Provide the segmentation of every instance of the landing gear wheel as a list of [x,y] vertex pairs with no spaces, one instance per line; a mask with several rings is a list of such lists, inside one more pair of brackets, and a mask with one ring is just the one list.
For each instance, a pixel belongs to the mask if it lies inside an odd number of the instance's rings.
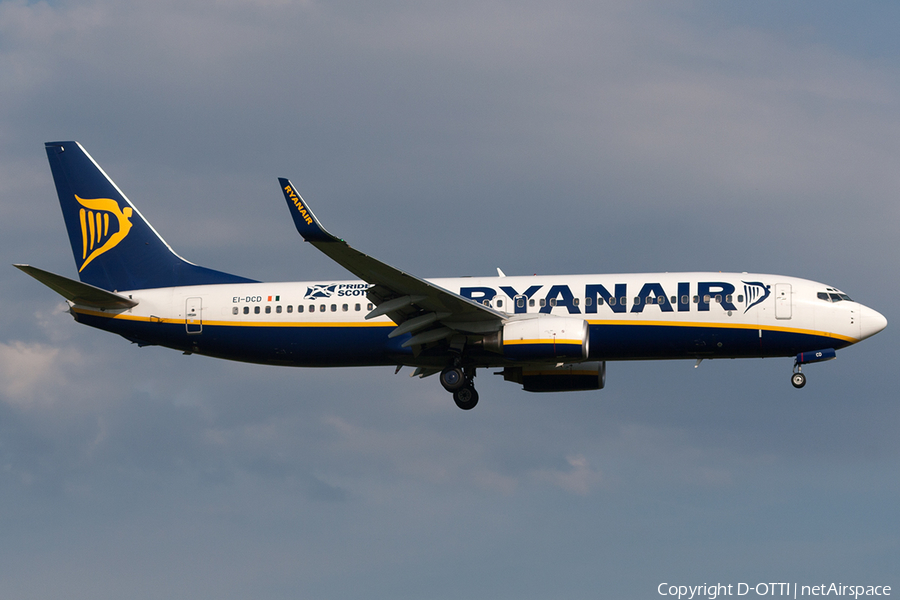
[[453,393],[454,401],[459,408],[463,410],[470,410],[477,405],[479,398],[477,391],[469,385],[467,385]]
[[794,387],[798,389],[804,387],[806,383],[806,377],[802,372],[798,372],[793,374],[791,378],[791,382]]
[[467,381],[462,370],[457,367],[448,367],[440,373],[440,382],[447,392],[455,393],[467,385]]

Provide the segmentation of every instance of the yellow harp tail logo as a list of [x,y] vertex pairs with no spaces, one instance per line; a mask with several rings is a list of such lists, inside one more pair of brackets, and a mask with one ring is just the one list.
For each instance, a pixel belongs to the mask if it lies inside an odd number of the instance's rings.
[[[82,237],[83,262],[79,269],[80,273],[93,259],[115,247],[127,236],[132,226],[130,221],[133,211],[131,207],[120,208],[117,202],[109,198],[89,199],[83,199],[76,195],[75,198],[82,207],[79,212]],[[115,218],[111,233],[110,220],[110,214]]]

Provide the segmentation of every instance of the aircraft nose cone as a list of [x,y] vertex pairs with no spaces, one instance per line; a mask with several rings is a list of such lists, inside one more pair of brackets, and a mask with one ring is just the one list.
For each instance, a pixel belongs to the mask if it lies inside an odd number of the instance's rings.
[[874,310],[864,306],[860,312],[860,328],[861,340],[876,334],[885,328],[887,324],[887,319],[881,314]]

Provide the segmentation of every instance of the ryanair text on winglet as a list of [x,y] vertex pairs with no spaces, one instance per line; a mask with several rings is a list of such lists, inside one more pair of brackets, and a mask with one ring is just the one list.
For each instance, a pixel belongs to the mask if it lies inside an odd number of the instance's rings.
[[303,205],[301,200],[299,196],[295,193],[291,186],[287,185],[284,189],[291,199],[301,215],[304,220],[308,225],[312,225],[313,221],[309,214]]

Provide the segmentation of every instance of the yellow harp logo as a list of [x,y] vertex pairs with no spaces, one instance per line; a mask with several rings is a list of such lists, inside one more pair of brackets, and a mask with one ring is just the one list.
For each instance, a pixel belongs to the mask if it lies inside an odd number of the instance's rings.
[[[83,263],[79,269],[80,273],[93,259],[115,247],[127,236],[132,226],[130,221],[133,211],[131,207],[120,208],[117,202],[109,198],[83,199],[75,194],[75,198],[82,207],[79,213],[83,246]],[[116,219],[110,232],[110,214]]]

